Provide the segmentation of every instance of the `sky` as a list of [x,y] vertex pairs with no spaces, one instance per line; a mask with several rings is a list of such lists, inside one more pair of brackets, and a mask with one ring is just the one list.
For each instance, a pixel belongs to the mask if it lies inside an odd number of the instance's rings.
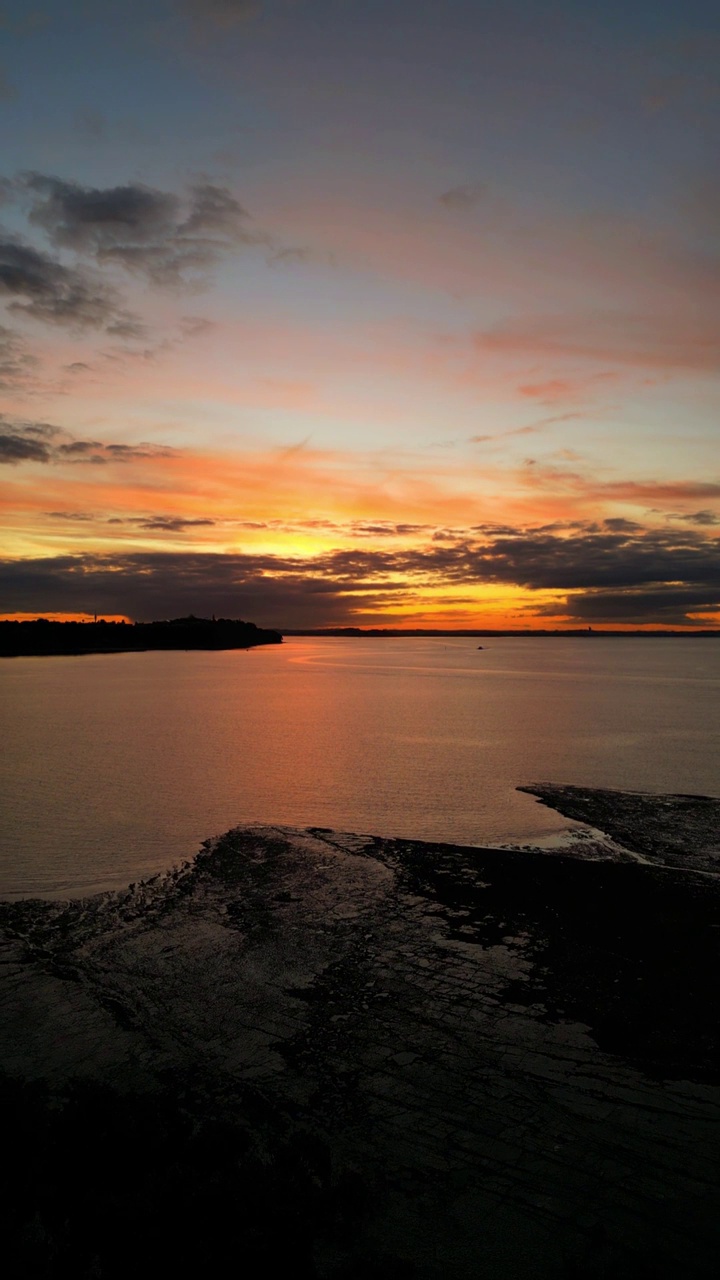
[[152,618],[215,614],[277,627],[703,627],[720,625],[720,176],[720,11],[706,0],[542,0],[36,0],[5,0],[0,9],[0,487],[1,500],[0,615]]

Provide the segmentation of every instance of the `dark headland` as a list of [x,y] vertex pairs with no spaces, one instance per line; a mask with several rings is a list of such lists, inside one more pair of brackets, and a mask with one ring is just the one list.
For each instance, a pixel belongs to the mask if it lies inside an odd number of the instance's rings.
[[146,623],[53,621],[41,618],[22,621],[0,621],[0,656],[28,656],[159,650],[231,649],[282,643],[282,635],[276,631],[259,628],[255,624],[239,620],[198,618],[191,615],[183,618]]
[[478,849],[281,827],[241,827],[205,844],[194,862],[126,891],[68,903],[29,901],[0,904],[0,1062],[4,1105],[0,1251],[5,1276],[114,1278],[140,1274],[265,1277],[279,1270],[305,1280],[672,1280],[716,1276],[720,1244],[720,1035],[719,800],[688,796],[661,797],[543,785],[531,789],[539,799],[587,823],[566,851]]

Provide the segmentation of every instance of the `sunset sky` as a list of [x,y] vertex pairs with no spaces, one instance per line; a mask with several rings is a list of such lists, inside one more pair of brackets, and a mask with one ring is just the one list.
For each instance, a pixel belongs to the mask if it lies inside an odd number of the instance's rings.
[[137,619],[211,613],[287,628],[357,625],[422,627],[701,626],[720,624],[720,175],[720,19],[711,0],[557,0],[115,0],[5,0],[0,31],[0,305],[2,543],[0,610],[4,616],[99,614]]

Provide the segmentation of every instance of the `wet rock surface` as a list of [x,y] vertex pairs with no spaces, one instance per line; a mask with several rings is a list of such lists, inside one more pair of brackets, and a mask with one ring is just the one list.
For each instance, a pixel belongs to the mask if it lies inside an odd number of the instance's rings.
[[643,860],[662,865],[716,873],[720,870],[720,802],[717,798],[685,794],[659,796],[646,793],[624,792],[547,784],[517,788],[538,797],[541,801],[565,816],[600,828],[614,841]]
[[715,1275],[720,1237],[718,1192],[720,883],[711,872],[719,801],[543,787],[533,793],[623,845],[617,857],[582,855],[482,849],[269,827],[239,828],[205,845],[193,863],[124,892],[66,904],[38,901],[1,904],[0,1063],[8,1146],[3,1174],[10,1275],[121,1276],[140,1262],[162,1274],[214,1273],[229,1256],[239,1274],[255,1277],[278,1264],[306,1277],[701,1277]]

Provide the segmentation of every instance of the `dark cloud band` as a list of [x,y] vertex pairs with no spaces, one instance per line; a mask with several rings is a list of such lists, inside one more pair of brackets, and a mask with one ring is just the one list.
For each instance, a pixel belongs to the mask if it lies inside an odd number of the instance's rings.
[[56,426],[44,423],[13,421],[0,414],[0,464],[13,465],[25,462],[48,464],[55,463],[86,462],[94,464],[147,460],[173,456],[174,450],[167,447],[143,442],[133,445],[78,439]]
[[[698,625],[693,615],[720,612],[720,564],[718,541],[692,532],[679,541],[670,530],[657,533],[557,536],[498,538],[478,546],[427,546],[407,551],[339,550],[308,559],[293,556],[144,551],[112,556],[84,555],[0,563],[0,609],[8,613],[53,611],[123,613],[140,620],[200,611],[250,617],[267,625],[290,628],[342,624],[379,611],[391,618],[393,608],[421,602],[425,588],[441,586],[446,591],[478,584],[520,585],[531,591],[553,589],[568,593],[564,601],[523,606],[536,616],[562,616],[587,624],[624,622]],[[147,530],[180,532],[180,526],[170,519],[138,522]],[[187,528],[204,520],[179,522]]]
[[30,198],[29,223],[42,229],[54,246],[90,256],[100,265],[115,265],[131,273],[144,275],[156,284],[187,283],[219,261],[223,255],[245,245],[270,242],[255,226],[246,211],[228,189],[208,182],[193,183],[185,197],[141,184],[128,184],[107,188],[93,188],[49,175],[29,173],[20,180],[20,189]]
[[138,336],[144,331],[138,320],[123,308],[115,291],[103,283],[92,279],[79,268],[70,267],[16,238],[7,237],[0,242],[0,295],[8,298],[11,309],[38,320],[75,328],[102,328],[119,336]]

